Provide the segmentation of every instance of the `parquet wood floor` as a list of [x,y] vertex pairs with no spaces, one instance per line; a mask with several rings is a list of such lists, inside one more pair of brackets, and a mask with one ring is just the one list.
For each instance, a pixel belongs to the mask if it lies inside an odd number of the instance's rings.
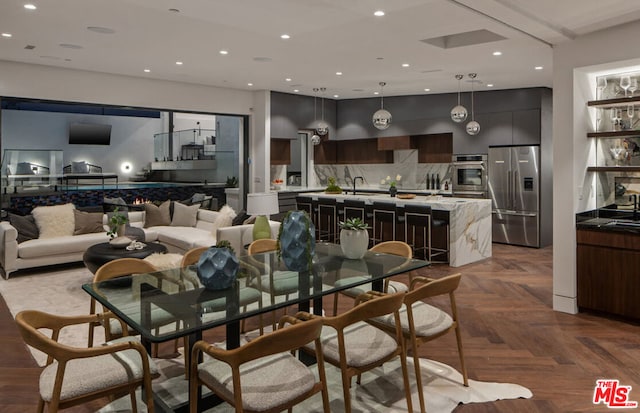
[[[552,311],[552,248],[533,249],[493,244],[493,258],[455,269],[442,265],[435,265],[418,273],[435,277],[460,271],[463,275],[457,296],[468,371],[472,380],[518,383],[532,390],[534,397],[528,400],[511,400],[459,406],[455,411],[459,413],[511,412],[607,412],[605,405],[592,405],[592,398],[596,379],[608,378],[620,380],[621,384],[633,386],[631,400],[640,401],[640,326],[634,323],[594,314],[571,315]],[[0,301],[0,413],[35,411],[39,369],[24,346],[4,301]],[[459,367],[454,335],[450,334],[420,347],[420,356],[449,364],[455,368]],[[91,412],[105,404],[106,400],[67,410],[71,412]],[[340,311],[348,308],[352,302],[346,298],[340,300]],[[207,339],[219,339],[221,332],[213,331]]]

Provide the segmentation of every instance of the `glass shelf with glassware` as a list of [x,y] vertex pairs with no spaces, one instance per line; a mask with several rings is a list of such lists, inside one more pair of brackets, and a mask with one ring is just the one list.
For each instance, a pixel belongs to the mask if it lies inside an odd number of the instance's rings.
[[638,80],[640,76],[640,72],[634,72],[596,77],[596,100],[588,101],[586,106],[596,109],[595,114],[596,118],[595,131],[586,135],[591,138],[615,138],[640,135],[640,118],[639,114],[640,104],[640,94],[634,95],[638,90]]

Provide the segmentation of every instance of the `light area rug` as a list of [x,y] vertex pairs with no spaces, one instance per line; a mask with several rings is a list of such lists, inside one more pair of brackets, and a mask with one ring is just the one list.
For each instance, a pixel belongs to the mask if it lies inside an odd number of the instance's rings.
[[[469,380],[469,387],[463,387],[461,374],[450,366],[431,360],[421,359],[420,363],[424,385],[422,390],[425,396],[426,409],[430,413],[450,413],[460,404],[480,403],[506,399],[529,398],[533,395],[527,388],[516,384],[484,382]],[[402,372],[399,361],[391,361],[382,367],[363,374],[361,385],[356,384],[354,378],[351,389],[352,411],[356,413],[384,412],[391,413],[407,412],[407,406],[403,387]],[[157,361],[163,373],[162,377],[154,381],[154,392],[170,405],[187,401],[188,386],[180,359]],[[326,368],[330,406],[331,412],[344,412],[343,393],[339,369],[327,363]],[[297,406],[294,411],[313,413],[323,411],[321,395],[317,394]],[[128,396],[117,400],[101,409],[99,413],[131,412],[130,400]],[[420,411],[412,360],[408,360],[410,372],[409,376],[412,387],[412,395],[413,411]],[[206,412],[211,413],[230,413],[236,411],[229,405],[224,403]],[[139,411],[147,411],[144,403],[138,400]],[[176,376],[171,379],[166,376]]]

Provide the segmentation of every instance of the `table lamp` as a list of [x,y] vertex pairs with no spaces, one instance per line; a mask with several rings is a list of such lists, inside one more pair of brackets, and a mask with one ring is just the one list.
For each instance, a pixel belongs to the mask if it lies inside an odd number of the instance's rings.
[[254,216],[257,216],[253,228],[253,240],[271,238],[271,228],[269,224],[267,216],[270,215],[279,213],[278,196],[276,192],[267,192],[265,193],[252,193],[247,195],[247,214]]

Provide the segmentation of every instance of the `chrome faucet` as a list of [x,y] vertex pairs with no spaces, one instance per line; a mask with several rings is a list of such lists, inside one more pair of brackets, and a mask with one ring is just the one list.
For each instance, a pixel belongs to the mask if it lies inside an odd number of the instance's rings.
[[357,194],[356,193],[356,180],[359,179],[361,180],[364,185],[364,178],[361,176],[357,176],[353,178],[353,195]]

